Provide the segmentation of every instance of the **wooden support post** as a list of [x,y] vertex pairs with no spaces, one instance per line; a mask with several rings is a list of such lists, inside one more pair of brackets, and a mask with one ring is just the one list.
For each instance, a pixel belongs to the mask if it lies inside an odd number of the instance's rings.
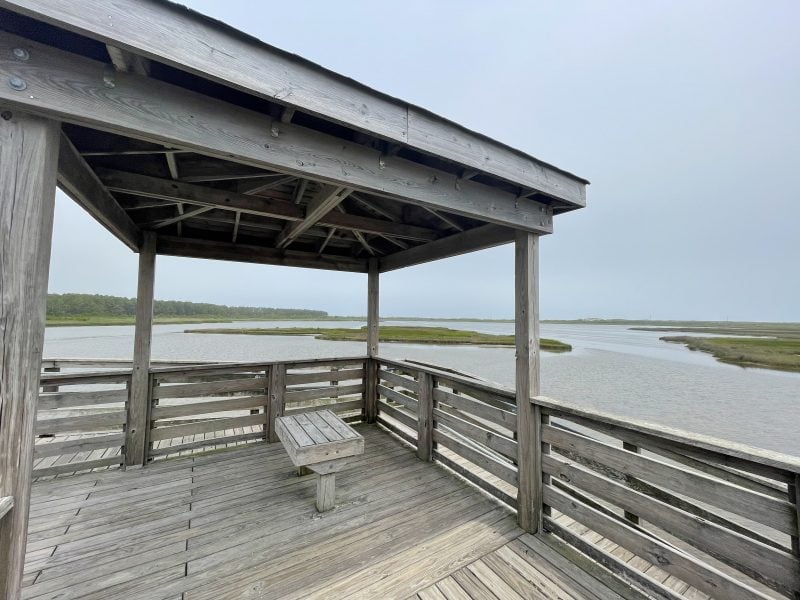
[[268,394],[269,400],[267,410],[268,441],[271,443],[279,441],[275,428],[275,422],[277,418],[284,415],[285,407],[285,391],[286,365],[281,363],[276,363],[271,366],[270,373]]
[[336,472],[324,474],[319,474],[317,481],[317,488],[316,507],[319,512],[325,512],[334,508],[335,504],[335,482]]
[[531,404],[531,398],[538,395],[540,387],[538,269],[538,257],[539,241],[538,236],[527,232],[517,231],[515,247],[515,290],[516,294],[515,327],[516,351],[516,396],[518,427],[518,458],[519,480],[517,500],[518,522],[521,528],[532,533],[539,530],[542,515],[541,412]]
[[[640,522],[639,516],[633,513],[624,510],[624,517],[629,521],[633,523],[638,525]],[[623,441],[623,449],[626,450],[637,453],[640,451],[638,446]],[[630,484],[635,482],[634,478],[630,476],[626,476],[626,481]]]
[[378,409],[377,400],[377,386],[379,365],[377,361],[379,345],[379,279],[378,260],[373,258],[369,260],[368,279],[367,344],[367,350],[368,358],[366,366],[365,397],[365,409],[364,420],[368,423],[374,423],[377,418]]
[[433,378],[431,374],[424,371],[419,371],[418,380],[418,416],[417,423],[418,427],[417,436],[417,455],[421,460],[428,461],[432,460],[433,450]]
[[147,433],[149,426],[149,419],[151,399],[151,384],[149,374],[150,368],[156,252],[156,234],[148,231],[143,233],[143,242],[139,254],[138,284],[132,376],[128,406],[125,451],[125,464],[129,466],[145,464],[147,459]]
[[26,547],[33,461],[34,429],[40,385],[40,374],[45,325],[45,309],[48,281],[60,130],[58,123],[3,108],[0,112],[0,262],[0,316],[2,343],[0,347],[0,498],[13,497],[13,507],[0,521],[0,598],[19,599]]

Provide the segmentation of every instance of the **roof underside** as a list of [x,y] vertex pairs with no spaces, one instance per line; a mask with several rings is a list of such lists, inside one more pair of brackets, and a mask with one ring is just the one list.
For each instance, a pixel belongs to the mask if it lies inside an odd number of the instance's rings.
[[[552,216],[585,205],[585,181],[463,128],[270,47],[176,5],[158,1],[130,2],[53,3],[42,0],[0,1],[0,76],[22,78],[25,92],[3,84],[0,106],[40,114],[64,121],[59,167],[59,185],[105,226],[135,250],[144,231],[155,231],[158,253],[365,272],[369,258],[376,258],[384,271],[512,241],[515,228],[546,234],[552,231]],[[153,24],[179,27],[184,39],[169,39],[170,54],[161,47],[166,33]],[[279,70],[284,80],[280,93],[266,87]],[[406,117],[399,130],[390,125],[396,113]],[[309,76],[316,77],[314,93],[309,92]],[[94,22],[93,11],[110,23]],[[348,111],[349,105],[361,103],[360,111]],[[197,45],[206,51],[198,58]]]

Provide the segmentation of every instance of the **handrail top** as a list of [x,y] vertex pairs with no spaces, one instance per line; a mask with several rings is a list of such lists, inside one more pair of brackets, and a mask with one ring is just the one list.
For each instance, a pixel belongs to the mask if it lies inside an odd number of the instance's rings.
[[221,369],[240,368],[245,369],[251,367],[256,368],[267,367],[271,365],[312,366],[317,364],[340,363],[364,361],[368,358],[365,354],[360,356],[313,358],[307,359],[270,360],[264,361],[238,362],[224,362],[209,364],[190,365],[173,367],[150,368],[150,374],[165,374],[175,372],[197,371]]
[[704,434],[690,432],[685,430],[637,419],[633,419],[555,399],[545,396],[535,396],[530,401],[535,405],[615,426],[665,439],[670,441],[693,446],[706,450],[794,473],[800,474],[800,457],[755,447],[733,441],[718,438]]

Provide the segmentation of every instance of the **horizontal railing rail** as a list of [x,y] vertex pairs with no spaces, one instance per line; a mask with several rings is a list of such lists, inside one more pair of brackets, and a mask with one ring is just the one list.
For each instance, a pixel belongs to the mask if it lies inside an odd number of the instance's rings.
[[[644,586],[660,597],[670,597],[668,588],[640,573],[591,542],[591,533],[599,534],[712,597],[737,598],[770,598],[772,590],[792,599],[800,593],[800,564],[797,491],[800,459],[783,454],[582,408],[545,397],[533,398],[541,413],[540,432],[543,445],[542,467],[544,527],[608,567]],[[553,511],[567,515],[589,529],[584,535],[577,535],[558,523]]]
[[[239,362],[153,361],[149,373],[147,448],[146,460],[156,460],[214,448],[276,440],[273,425],[276,416],[326,408],[335,411],[348,421],[362,421],[365,408],[366,356],[261,362]],[[34,477],[58,476],[87,470],[120,466],[126,463],[126,436],[132,370],[115,368],[101,371],[63,373],[50,371],[42,374],[36,428],[38,438],[34,450]],[[118,365],[119,361],[108,362],[77,359],[71,364],[100,369]]]

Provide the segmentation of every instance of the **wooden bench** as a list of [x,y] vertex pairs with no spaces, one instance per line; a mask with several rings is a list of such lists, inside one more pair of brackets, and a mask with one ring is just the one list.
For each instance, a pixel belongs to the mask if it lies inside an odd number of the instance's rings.
[[316,507],[319,512],[324,512],[333,508],[335,501],[335,473],[343,468],[350,457],[364,453],[364,438],[329,409],[276,418],[275,430],[295,466],[299,468],[306,467],[318,474]]

